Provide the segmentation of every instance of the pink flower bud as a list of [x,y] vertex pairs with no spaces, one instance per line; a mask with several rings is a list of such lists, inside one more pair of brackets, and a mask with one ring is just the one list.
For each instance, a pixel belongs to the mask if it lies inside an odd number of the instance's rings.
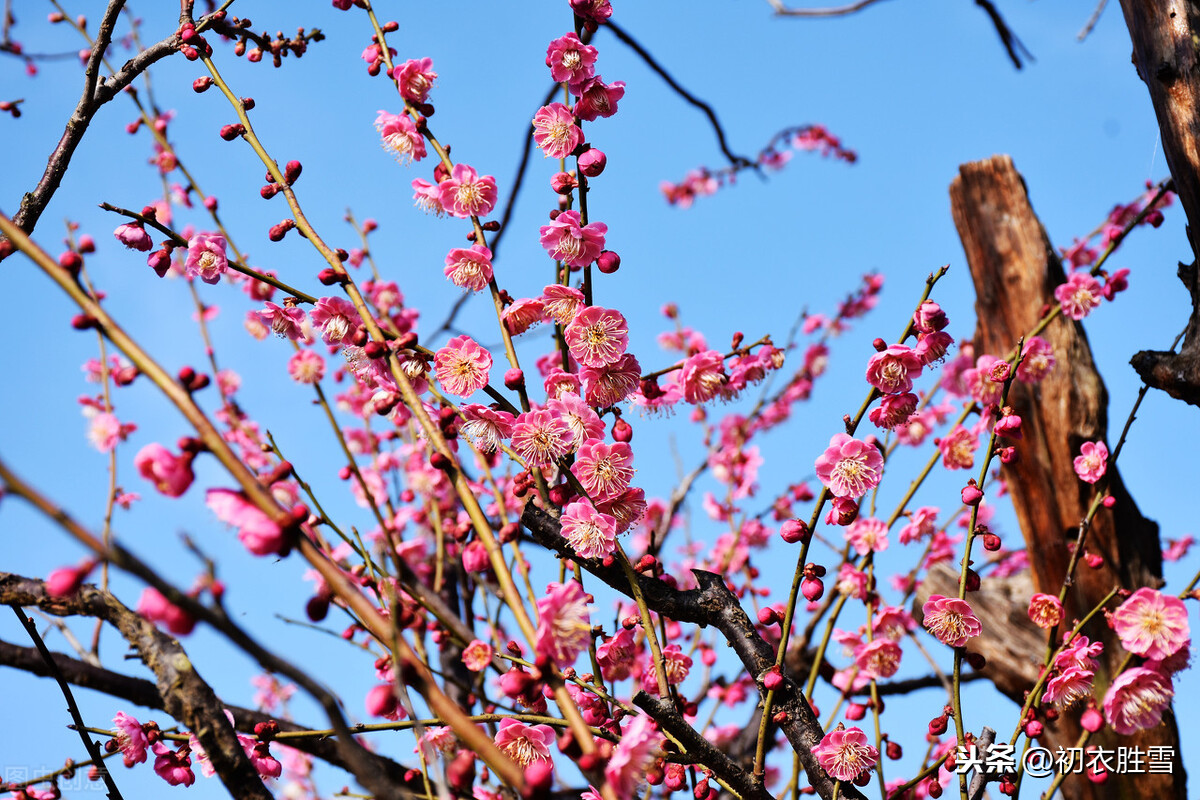
[[515,390],[525,385],[525,381],[523,371],[516,368],[507,370],[504,377],[504,385],[511,390]]
[[962,489],[961,494],[961,498],[963,503],[968,506],[978,506],[983,497],[983,493],[975,484],[973,479],[967,486]]
[[822,596],[824,588],[823,583],[819,578],[806,578],[802,581],[801,588],[802,593],[809,602],[814,602]]
[[1089,707],[1083,713],[1080,719],[1080,723],[1083,728],[1091,733],[1095,733],[1103,726],[1104,722],[1102,714],[1095,707]]
[[580,172],[587,177],[592,178],[597,177],[604,171],[607,162],[605,154],[601,151],[593,148],[580,155],[577,160]]
[[771,667],[762,677],[763,686],[769,691],[777,690],[783,683],[783,679],[778,665]]
[[365,706],[368,714],[377,717],[388,717],[395,714],[398,704],[393,687],[389,684],[379,684],[372,688],[368,693],[365,700]]
[[601,252],[596,263],[600,272],[604,274],[610,274],[614,273],[619,269],[621,262],[619,255],[612,251],[605,250]]
[[865,718],[866,708],[864,705],[855,702],[851,702],[847,706],[845,713],[846,720],[855,721]]
[[807,523],[799,519],[791,519],[784,522],[780,529],[780,536],[785,542],[792,543],[805,541],[809,535],[809,531]]
[[1042,735],[1044,728],[1043,724],[1037,720],[1031,720],[1025,724],[1025,732],[1028,737],[1032,738],[1036,738]]

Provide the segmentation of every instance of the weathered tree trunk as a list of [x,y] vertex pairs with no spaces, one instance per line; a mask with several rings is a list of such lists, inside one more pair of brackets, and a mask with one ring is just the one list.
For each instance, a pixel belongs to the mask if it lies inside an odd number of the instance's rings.
[[[1077,478],[1072,465],[1083,441],[1106,439],[1108,394],[1094,364],[1082,326],[1060,315],[1041,335],[1052,345],[1058,366],[1036,387],[1014,381],[1008,400],[1023,421],[1018,461],[1003,468],[1028,551],[1034,590],[1056,595],[1063,583],[1080,523],[1085,517],[1095,489]],[[950,189],[954,220],[963,243],[977,295],[976,352],[1004,355],[1036,324],[1046,303],[1053,303],[1053,288],[1065,280],[1062,266],[1030,204],[1024,182],[1006,155],[962,166]],[[1095,570],[1080,561],[1066,599],[1067,621],[1084,616],[1116,585],[1128,588],[1161,584],[1161,551],[1157,524],[1143,517],[1114,467],[1109,467],[1108,486],[1116,502],[1112,509],[1100,508],[1087,531],[1086,551],[1103,556],[1104,564]],[[1133,737],[1117,737],[1102,730],[1091,742],[1105,747],[1167,745],[1175,748],[1174,774],[1113,774],[1103,786],[1077,775],[1064,782],[1064,795],[1073,799],[1186,797],[1185,774],[1178,756],[1178,734],[1172,714],[1161,726]],[[1096,693],[1102,697],[1126,652],[1100,615],[1083,631],[1091,640],[1104,642],[1105,650],[1096,678]],[[1080,734],[1078,709],[1066,712],[1046,730],[1046,746],[1071,748]],[[996,675],[997,685],[1012,684],[1015,675]],[[1042,647],[1029,655],[1040,661]],[[993,668],[1006,671],[1002,662]]]
[[1193,259],[1191,264],[1179,264],[1179,277],[1189,292],[1193,308],[1179,352],[1143,351],[1136,354],[1131,362],[1145,382],[1191,404],[1200,406],[1200,278],[1196,260],[1200,255],[1200,45],[1200,4],[1193,0],[1120,0],[1133,45],[1133,59],[1140,76],[1147,86],[1159,124],[1162,149],[1188,222]]

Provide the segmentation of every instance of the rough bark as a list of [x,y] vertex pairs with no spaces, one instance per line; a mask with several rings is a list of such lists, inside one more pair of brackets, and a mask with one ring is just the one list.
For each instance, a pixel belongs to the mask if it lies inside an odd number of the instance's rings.
[[[1133,60],[1139,75],[1146,84],[1159,125],[1162,148],[1187,220],[1193,259],[1200,255],[1200,88],[1200,49],[1196,43],[1200,34],[1200,4],[1193,0],[1120,0],[1133,45]],[[1145,382],[1193,405],[1200,406],[1200,282],[1197,275],[1197,265],[1194,259],[1192,264],[1180,264],[1179,275],[1189,293],[1193,308],[1179,353],[1143,350],[1134,356],[1131,363]]]
[[[1034,591],[1057,594],[1065,579],[1073,542],[1096,489],[1076,477],[1072,463],[1083,441],[1106,439],[1108,393],[1095,367],[1082,325],[1060,316],[1040,334],[1053,346],[1058,366],[1036,387],[1015,381],[1008,400],[1024,421],[1018,461],[1003,468],[1029,556]],[[976,351],[1004,355],[1037,323],[1044,305],[1053,301],[1053,288],[1065,280],[1062,266],[1030,204],[1024,183],[1007,155],[962,166],[950,189],[954,219],[964,247],[977,294]],[[1096,514],[1087,533],[1086,550],[1102,556],[1104,563],[1095,570],[1080,562],[1065,601],[1068,620],[1082,617],[1116,585],[1128,588],[1161,585],[1161,550],[1157,524],[1143,517],[1126,489],[1115,466],[1109,466],[1108,485],[1116,504]],[[1168,775],[1113,775],[1102,787],[1072,776],[1063,784],[1067,798],[1186,797],[1185,775],[1178,757],[1178,731],[1169,713],[1163,725],[1129,738],[1099,733],[1091,741],[1104,747],[1166,745],[1176,747],[1175,772]],[[1100,615],[1083,632],[1093,640],[1104,641],[1105,651],[1096,678],[1097,693],[1102,696],[1126,652]],[[1072,747],[1080,731],[1077,710],[1063,714],[1056,724],[1047,727],[1047,746]]]

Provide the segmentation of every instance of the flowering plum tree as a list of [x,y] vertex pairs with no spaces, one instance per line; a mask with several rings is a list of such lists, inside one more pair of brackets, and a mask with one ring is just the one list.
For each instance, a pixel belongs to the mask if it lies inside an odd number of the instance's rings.
[[[137,784],[247,797],[553,799],[866,797],[1013,796],[1037,779],[1047,798],[1186,794],[1173,702],[1190,658],[1189,606],[1198,581],[1166,587],[1161,565],[1185,556],[1191,537],[1167,540],[1139,512],[1116,467],[1137,410],[1152,385],[1195,403],[1196,316],[1179,353],[1139,354],[1144,384],[1122,431],[1110,437],[1105,396],[1081,323],[1128,290],[1130,271],[1109,262],[1135,228],[1159,225],[1177,195],[1194,232],[1200,225],[1195,115],[1181,123],[1181,96],[1153,83],[1196,83],[1183,64],[1149,78],[1172,178],[1144,190],[1067,249],[1053,249],[1008,158],[964,165],[950,196],[979,300],[973,334],[942,294],[947,267],[922,271],[892,336],[845,357],[853,384],[825,387],[855,412],[826,419],[809,402],[830,375],[834,344],[877,308],[885,278],[873,272],[838,287],[846,298],[827,310],[803,309],[790,332],[756,331],[721,344],[664,295],[659,353],[644,345],[643,287],[611,277],[640,268],[602,188],[624,165],[601,150],[618,120],[636,114],[634,81],[604,79],[612,51],[628,52],[707,118],[726,162],[660,185],[663,200],[681,211],[750,174],[766,176],[803,152],[854,165],[859,157],[823,124],[787,125],[752,158],[733,153],[714,106],[692,94],[620,24],[608,0],[556,1],[531,67],[550,91],[528,110],[521,167],[509,185],[498,179],[496,151],[459,160],[461,129],[490,124],[439,100],[447,68],[423,52],[421,35],[461,37],[461,30],[411,31],[366,0],[335,0],[320,28],[264,34],[230,2],[201,10],[190,0],[156,43],[122,0],[109,0],[96,23],[52,0],[48,34],[80,49],[84,90],[35,186],[0,215],[2,268],[40,273],[38,340],[89,333],[86,441],[104,456],[101,509],[80,503],[69,478],[48,486],[28,477],[20,461],[36,455],[0,447],[0,511],[8,534],[41,518],[54,568],[23,574],[18,556],[0,566],[0,599],[16,612],[23,641],[0,641],[0,665],[47,678],[36,716],[51,717],[65,698],[80,753],[56,753],[49,769],[6,770],[0,788],[15,800],[55,798],[99,783],[113,800]],[[397,163],[372,161],[370,188],[336,200],[372,206],[369,219],[345,213],[355,243],[304,188],[305,165],[283,157],[289,126],[327,126],[323,158],[359,158],[341,128],[371,129],[371,116],[321,110],[300,79],[270,89],[289,98],[272,121],[239,81],[269,60],[285,75],[325,58],[319,68],[370,91],[378,143]],[[162,190],[120,206],[129,191],[114,175],[91,187],[114,229],[112,239],[70,219],[57,256],[44,211],[85,191],[58,192],[122,94],[133,104],[132,141],[145,148]],[[1168,23],[1122,2],[1143,74]],[[413,290],[434,278],[457,293],[441,327],[427,324]],[[703,457],[668,483],[661,430],[668,427]],[[211,151],[180,147],[172,105],[195,105]],[[766,451],[802,417],[823,444],[770,460]],[[283,220],[263,226],[241,201],[218,202],[210,180],[230,196],[258,194]],[[18,44],[7,4],[1,50],[36,73],[43,58]],[[1023,49],[992,3],[981,3],[1018,68]],[[360,43],[362,62],[341,70],[332,29]],[[169,514],[193,532],[168,556],[159,543]],[[541,222],[523,227],[514,209],[519,196],[548,207]],[[973,693],[987,681],[1019,707]],[[521,237],[530,247],[506,263],[499,251]],[[16,126],[23,110],[24,100],[0,104]],[[1046,754],[1058,769],[1036,771],[1032,755]],[[244,311],[228,326],[216,302]],[[318,11],[266,6],[269,16]],[[59,420],[37,426],[69,439]],[[1182,274],[1197,299],[1195,264]],[[234,700],[252,684],[253,708]],[[780,17],[802,14],[771,0]]]

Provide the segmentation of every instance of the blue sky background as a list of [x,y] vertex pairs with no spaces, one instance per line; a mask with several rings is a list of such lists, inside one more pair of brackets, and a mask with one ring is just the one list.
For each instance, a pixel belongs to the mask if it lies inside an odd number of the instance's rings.
[[[1114,3],[1086,42],[1075,41],[1091,6],[1003,1],[999,8],[1037,59],[1020,73],[1012,68],[984,12],[967,2],[883,3],[843,20],[776,19],[766,2],[637,3],[624,1],[614,17],[689,89],[716,107],[735,151],[752,155],[784,126],[820,122],[860,154],[856,166],[802,154],[765,182],[751,176],[686,210],[666,206],[657,187],[699,165],[723,166],[707,122],[607,32],[596,35],[601,75],[628,84],[619,115],[587,126],[589,140],[608,154],[608,171],[594,183],[588,204],[624,261],[618,274],[598,277],[596,303],[620,308],[631,323],[631,348],[647,371],[671,363],[653,339],[666,325],[658,308],[670,300],[718,348],[736,331],[783,340],[800,311],[831,312],[865,272],[880,270],[888,280],[876,311],[833,344],[830,371],[792,421],[764,441],[759,508],[790,482],[811,476],[813,460],[865,395],[864,369],[874,336],[894,337],[919,295],[926,275],[947,262],[952,268],[935,292],[960,339],[973,332],[973,293],[949,210],[947,187],[962,162],[1011,153],[1054,244],[1064,247],[1167,173],[1148,96],[1130,64],[1128,35]],[[262,30],[320,27],[329,38],[280,70],[234,58],[228,45],[217,45],[217,64],[238,93],[256,97],[255,128],[274,157],[305,164],[297,190],[307,215],[332,245],[357,246],[344,211],[380,222],[371,244],[384,275],[396,280],[430,331],[458,294],[440,272],[446,249],[463,245],[463,224],[424,216],[412,206],[409,181],[428,176],[429,162],[405,169],[380,149],[373,122],[377,110],[399,111],[398,98],[384,78],[370,79],[358,57],[371,36],[365,14],[333,12],[326,3],[282,4],[242,1],[232,7]],[[571,27],[565,1],[404,4],[392,42],[400,58],[431,56],[439,75],[432,128],[460,159],[497,178],[506,199],[526,126],[548,87],[545,45]],[[209,458],[198,460],[197,485],[180,502],[163,499],[132,470],[132,454],[149,441],[171,442],[187,432],[181,419],[143,380],[116,395],[118,416],[140,427],[120,452],[120,484],[145,500],[116,519],[121,540],[186,588],[200,569],[178,540],[187,531],[219,562],[231,608],[264,642],[343,691],[353,716],[372,680],[370,662],[317,633],[276,623],[274,614],[302,618],[307,589],[299,560],[254,559],[202,507],[203,487],[230,484]],[[70,303],[26,261],[17,257],[4,263],[7,347],[0,354],[0,455],[89,525],[99,528],[107,486],[106,459],[88,446],[76,397],[94,390],[78,367],[96,352],[95,337],[69,331]],[[120,220],[96,208],[100,201],[137,209],[160,193],[147,133],[125,134],[134,107],[121,97],[100,112],[34,237],[56,255],[68,216],[100,243],[87,265],[115,317],[171,370],[203,357],[184,284],[156,279],[139,255],[124,252],[108,235]],[[224,217],[252,262],[317,295],[318,255],[298,236],[271,245],[265,233],[287,213],[282,202],[258,198],[263,168],[247,146],[216,137],[234,115],[216,90],[196,97],[189,86],[203,68],[174,57],[152,71],[159,104],[177,110],[168,135],[206,192],[219,196]],[[333,514],[366,529],[371,523],[336,482],[341,457],[306,393],[287,378],[284,343],[251,341],[240,327],[249,299],[224,285],[201,292],[222,310],[213,330],[219,362],[243,375],[242,404],[278,441]],[[1189,305],[1175,275],[1176,261],[1188,258],[1181,211],[1171,207],[1160,230],[1138,229],[1110,266],[1131,268],[1130,290],[1086,320],[1087,332],[1110,394],[1110,427],[1116,436],[1139,387],[1127,360],[1136,350],[1165,348],[1186,323]],[[1197,479],[1195,410],[1151,391],[1121,459],[1122,476],[1144,511],[1173,539],[1196,530],[1188,498]],[[37,179],[82,88],[74,62],[41,62],[35,79],[11,56],[0,61],[0,99],[26,98],[21,119],[0,118],[0,147],[9,155],[0,184],[0,209],[10,216]],[[81,750],[54,687],[8,669],[0,674],[0,767],[51,768]],[[552,276],[536,232],[554,201],[546,182],[557,167],[538,154],[495,266],[501,284],[515,296],[536,295]],[[0,546],[5,570],[39,576],[82,557],[81,549],[18,502],[0,502]],[[667,495],[677,479],[672,446],[689,466],[705,452],[685,416],[634,422],[638,479],[649,495]],[[202,628],[184,642],[198,668],[228,702],[250,705],[253,665]],[[939,691],[890,702],[885,721],[909,752],[887,775],[911,775],[925,722],[944,702]],[[63,52],[81,46],[68,28],[46,26],[41,4],[19,4],[15,35],[30,52]],[[1012,730],[1017,710],[975,684],[967,694],[968,726]],[[479,297],[468,304],[458,323],[483,343],[496,340],[491,304]],[[795,556],[782,545],[761,563],[765,580],[785,591]],[[917,503],[954,507],[963,475],[933,482]],[[147,41],[165,37],[175,26],[170,11],[141,3]],[[127,795],[165,789],[145,767],[116,775]],[[103,725],[122,705],[81,691],[85,716]],[[1171,587],[1182,587],[1200,564],[1192,557],[1166,568]],[[385,751],[407,761],[413,740],[406,734],[376,740]],[[721,531],[704,518],[695,494],[692,534],[711,542]],[[293,704],[297,721],[323,726],[320,712],[302,697]],[[123,643],[106,631],[105,661],[122,670]],[[880,495],[886,509],[899,498],[908,478],[896,474]],[[1196,699],[1196,680],[1187,672],[1177,685],[1181,709]],[[520,348],[529,369],[548,341],[533,334]],[[11,615],[0,617],[0,639],[25,642]],[[141,587],[119,576],[112,585],[132,606]],[[224,796],[218,783],[201,781],[192,797]],[[1009,543],[1020,539],[1010,514],[997,524]],[[901,677],[928,671],[910,652]],[[1185,723],[1185,761],[1200,751]],[[324,769],[327,793],[346,782]],[[195,210],[179,219],[208,227]],[[94,3],[67,10],[99,13]]]

